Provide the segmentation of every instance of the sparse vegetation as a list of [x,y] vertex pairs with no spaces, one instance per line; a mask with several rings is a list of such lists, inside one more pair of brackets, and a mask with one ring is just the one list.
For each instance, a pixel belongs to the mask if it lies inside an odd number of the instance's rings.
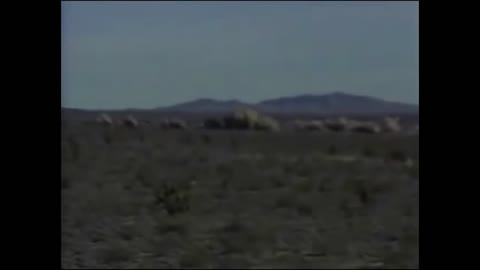
[[68,178],[62,175],[61,178],[61,187],[62,189],[66,189],[70,187],[70,182]]
[[391,150],[393,151],[389,152],[389,158],[394,161],[399,161],[403,162],[407,161],[408,157],[407,156],[403,151],[397,150]]
[[307,201],[303,200],[299,200],[298,204],[296,206],[297,213],[300,215],[307,216],[311,215],[313,211],[312,205],[310,205]]
[[166,218],[162,220],[156,225],[156,232],[161,235],[168,234],[170,233],[182,235],[186,233],[187,231],[186,223],[184,219],[176,218]]
[[207,134],[203,134],[202,137],[203,142],[207,144],[209,144],[211,141],[211,137]]
[[254,128],[259,130],[272,131],[278,131],[280,130],[280,126],[278,122],[274,119],[270,117],[265,116],[261,116],[254,125]]
[[370,148],[365,148],[363,151],[363,155],[368,158],[371,158],[376,156],[376,154],[374,150]]
[[297,192],[302,193],[304,193],[312,191],[314,187],[314,183],[313,183],[312,179],[308,178],[302,178],[297,180],[299,181],[295,183],[294,184],[294,188]]
[[286,185],[286,181],[282,178],[282,176],[277,175],[273,175],[272,177],[271,175],[271,180],[273,187],[278,188],[284,187]]
[[292,196],[295,196],[295,194],[289,193],[282,193],[284,194],[280,194],[280,196],[276,199],[275,203],[275,207],[280,208],[289,208],[293,206],[295,198]]
[[155,196],[155,200],[156,204],[162,204],[165,209],[169,215],[175,215],[180,214],[186,212],[190,209],[190,187],[185,187],[173,186],[166,184],[162,184],[157,190]]
[[74,160],[78,160],[80,157],[80,146],[77,140],[77,139],[72,136],[68,136],[70,137],[67,137],[67,142],[69,146],[70,158]]
[[110,130],[105,130],[103,134],[103,138],[104,142],[108,145],[112,143],[113,141],[113,132]]
[[[86,125],[73,123],[65,126],[62,135],[62,171],[61,182],[62,204],[62,268],[131,268],[138,267],[161,269],[238,267],[253,268],[333,268],[351,265],[370,267],[381,265],[377,263],[354,264],[352,252],[345,247],[353,247],[376,258],[387,268],[415,268],[418,264],[418,137],[386,134],[370,134],[323,132],[269,132],[234,130],[163,130],[154,124],[133,129],[106,125]],[[395,239],[377,236],[379,229],[394,234]],[[145,138],[139,141],[139,129]],[[341,159],[351,155],[353,159]]]
[[223,128],[223,124],[222,124],[221,120],[216,119],[212,118],[209,118],[205,120],[203,126],[208,129],[219,129]]
[[133,256],[133,254],[127,244],[120,241],[112,241],[114,242],[104,248],[100,249],[98,253],[98,260],[101,264],[118,266],[118,264],[127,262],[131,260]]
[[217,165],[217,170],[218,174],[227,176],[228,177],[232,176],[233,170],[229,165],[223,163]]
[[185,252],[183,252],[179,260],[180,267],[183,269],[187,269],[192,268],[192,269],[205,268],[209,268],[208,266],[210,265],[214,256],[208,252],[208,247],[201,246],[197,245],[193,245],[195,246],[188,247]]
[[338,152],[338,150],[336,146],[334,145],[330,145],[327,150],[327,153],[330,155],[336,155]]

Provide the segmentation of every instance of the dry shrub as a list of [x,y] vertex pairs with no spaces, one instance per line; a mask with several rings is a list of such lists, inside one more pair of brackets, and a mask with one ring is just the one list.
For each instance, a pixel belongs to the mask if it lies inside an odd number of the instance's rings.
[[253,129],[255,125],[256,122],[258,121],[259,115],[255,110],[248,108],[243,108],[245,109],[241,109],[237,110],[232,114],[224,118],[224,124],[225,128],[230,129]]
[[265,116],[261,116],[255,124],[255,128],[258,130],[273,131],[279,131],[280,129],[279,123],[274,119],[271,117]]

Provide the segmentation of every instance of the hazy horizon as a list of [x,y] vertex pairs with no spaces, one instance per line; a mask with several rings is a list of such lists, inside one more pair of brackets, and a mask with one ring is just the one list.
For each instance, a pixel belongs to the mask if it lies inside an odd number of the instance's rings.
[[369,96],[392,101],[419,105],[418,64],[418,2],[126,2],[62,2],[62,107],[85,109],[120,109],[131,108],[146,109],[173,105],[203,98],[222,100],[234,99],[249,103],[274,98],[308,94],[317,95],[338,92]]
[[[283,98],[293,97],[306,96],[318,96],[338,93],[350,95],[357,95],[341,91],[334,91],[329,93],[317,94],[302,94],[287,96],[278,96],[270,98],[252,102],[248,102],[244,100],[240,99],[228,99],[203,97],[199,97],[194,99],[183,101],[178,102],[174,104],[169,104],[162,106],[157,106],[149,108],[145,107],[146,108],[128,107],[123,107],[113,108],[113,110],[141,109],[153,109],[164,108],[172,106],[184,104],[186,103],[199,101],[203,100],[225,102],[239,102],[254,105],[263,101],[276,99]],[[62,105],[62,108],[69,109],[92,110],[100,110],[103,108],[88,108],[70,107]],[[400,102],[409,105],[414,105],[418,106],[418,103]],[[379,98],[382,100],[388,102],[397,102],[399,101],[383,99]],[[374,98],[378,97],[368,96]],[[107,110],[111,110],[108,107]]]

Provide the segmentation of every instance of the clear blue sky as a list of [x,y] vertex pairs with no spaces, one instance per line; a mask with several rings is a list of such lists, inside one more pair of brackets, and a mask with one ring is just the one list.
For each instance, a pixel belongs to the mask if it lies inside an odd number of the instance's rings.
[[99,109],[134,108],[149,108],[174,104],[200,98],[231,99],[253,102],[275,97],[304,94],[321,94],[338,91],[418,104],[419,95],[418,2],[239,2],[100,2],[62,2],[62,102],[64,107]]

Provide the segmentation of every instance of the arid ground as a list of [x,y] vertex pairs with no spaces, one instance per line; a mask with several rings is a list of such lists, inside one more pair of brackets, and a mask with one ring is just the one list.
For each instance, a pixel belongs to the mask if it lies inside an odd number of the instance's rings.
[[418,250],[418,167],[418,135],[392,134],[354,134],[282,131],[275,133],[252,131],[163,130],[154,126],[143,126],[133,129],[72,123],[62,127],[62,175],[61,184],[62,202],[61,263],[63,268],[299,268],[365,269],[370,268],[418,268],[419,259]]

